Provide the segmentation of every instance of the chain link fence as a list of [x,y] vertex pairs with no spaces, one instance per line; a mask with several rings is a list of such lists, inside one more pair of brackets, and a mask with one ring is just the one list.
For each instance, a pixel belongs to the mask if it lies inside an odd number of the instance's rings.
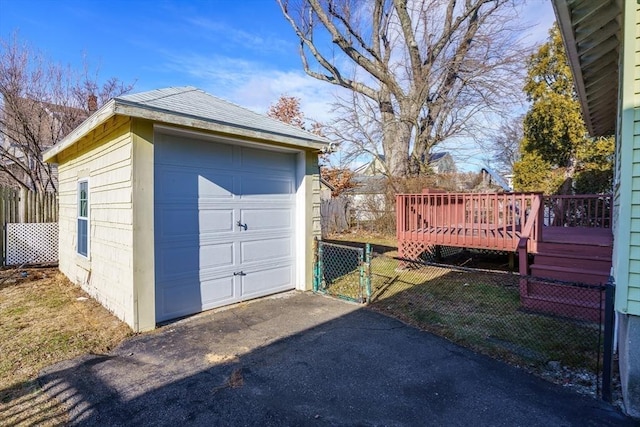
[[[371,252],[368,246],[362,247],[356,247],[317,241],[314,274],[314,291],[350,301],[363,303],[370,300],[371,291],[369,278],[370,274],[369,268]],[[365,249],[367,254],[365,259]]]
[[[395,252],[373,253],[369,244],[356,247],[319,242],[317,246],[316,291],[352,301],[365,302],[373,309],[385,313],[474,350],[522,367],[549,379],[588,394],[598,395],[600,386],[600,373],[602,369],[605,287],[529,278],[510,272],[435,263],[433,256],[426,256],[420,261],[397,258]],[[460,257],[460,251],[443,249],[437,258]]]

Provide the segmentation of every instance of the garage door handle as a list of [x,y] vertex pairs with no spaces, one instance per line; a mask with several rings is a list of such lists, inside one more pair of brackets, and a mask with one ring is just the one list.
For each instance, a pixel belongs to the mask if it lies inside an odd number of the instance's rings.
[[240,271],[238,272],[234,272],[233,275],[236,276],[246,276],[246,273],[242,272],[244,271]]
[[247,224],[242,224],[240,220],[237,221],[237,226],[244,228],[245,232],[247,229]]

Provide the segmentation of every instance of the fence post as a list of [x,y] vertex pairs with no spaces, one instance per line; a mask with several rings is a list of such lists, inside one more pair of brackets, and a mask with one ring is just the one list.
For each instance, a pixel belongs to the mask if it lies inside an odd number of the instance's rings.
[[366,268],[365,261],[365,251],[358,251],[359,277],[359,304],[364,302],[364,292],[366,285],[365,281],[366,276],[365,272]]
[[365,285],[366,299],[366,303],[370,303],[372,291],[371,286],[371,280],[372,270],[371,266],[372,256],[372,251],[370,243],[366,243],[365,248],[365,262],[366,266],[365,275]]
[[611,276],[605,287],[605,304],[604,327],[603,364],[602,381],[602,400],[610,403],[612,400],[612,393],[611,386],[612,380],[613,354],[614,316],[614,304],[615,284]]
[[316,236],[314,240],[314,266],[313,289],[314,292],[318,292],[320,287],[321,278],[323,273],[322,270],[322,248],[321,243]]
[[5,232],[6,225],[7,197],[7,189],[3,187],[0,187],[0,225],[2,228],[2,234],[0,238],[0,256],[2,260],[2,266],[5,266],[5,260],[4,253],[6,237]]

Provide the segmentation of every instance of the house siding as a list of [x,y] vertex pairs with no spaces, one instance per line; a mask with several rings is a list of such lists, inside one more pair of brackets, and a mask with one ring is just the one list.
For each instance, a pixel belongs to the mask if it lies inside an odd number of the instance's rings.
[[[129,118],[113,117],[109,122],[95,130],[70,149],[59,155],[59,224],[60,228],[59,251],[59,265],[61,271],[117,316],[133,327],[134,323],[134,305],[132,276],[133,254],[132,173],[132,143]],[[76,254],[77,181],[81,178],[89,178],[90,229],[89,234],[89,259]]]
[[620,51],[620,69],[619,116],[616,141],[613,232],[614,236],[613,265],[613,274],[616,284],[616,295],[615,308],[621,313],[640,315],[640,101],[640,63],[638,59],[640,55],[640,7],[636,4],[626,4],[624,16],[622,49]]
[[317,153],[308,151],[303,154],[304,158],[304,164],[303,168],[304,176],[303,181],[305,198],[297,203],[304,203],[304,219],[301,225],[302,229],[297,232],[303,232],[306,237],[304,241],[305,249],[305,254],[303,258],[302,263],[298,262],[298,266],[303,265],[304,271],[302,275],[302,282],[297,284],[297,289],[302,290],[310,290],[312,286],[313,280],[314,238],[321,238],[321,217],[320,213],[321,197],[321,188]]
[[154,329],[156,324],[155,271],[154,202],[154,131],[153,122],[146,120],[134,119],[132,123],[133,165],[132,197],[133,203],[133,290],[134,316],[135,322],[132,328],[136,331],[142,331]]
[[[625,60],[633,60],[633,89],[632,100],[626,103],[625,108],[629,109],[628,116],[633,115],[633,151],[631,171],[632,180],[631,189],[631,199],[629,247],[629,268],[627,292],[627,314],[640,315],[640,196],[640,70],[640,8],[636,2],[633,16],[627,16],[627,22],[634,26],[633,37],[628,37],[633,44],[634,56]],[[623,118],[625,113],[623,109]]]

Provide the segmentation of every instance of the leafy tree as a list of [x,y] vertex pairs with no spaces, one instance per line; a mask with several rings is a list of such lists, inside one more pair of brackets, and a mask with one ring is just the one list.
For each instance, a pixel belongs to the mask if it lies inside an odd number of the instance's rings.
[[330,167],[321,167],[321,177],[333,187],[332,196],[336,197],[343,193],[346,189],[354,188],[355,184],[353,180],[354,174],[350,169]]
[[305,116],[300,107],[300,98],[283,94],[279,97],[278,101],[270,106],[267,112],[267,116],[299,128],[303,129],[320,136],[323,136],[323,128],[322,124],[316,121],[312,120],[310,125],[307,125],[305,121]]
[[547,194],[552,194],[556,193],[558,188],[561,187],[564,181],[564,173],[562,169],[554,168],[547,162],[536,152],[525,152],[522,156],[521,160],[514,165],[514,187],[516,191],[538,192],[541,191]]
[[0,170],[5,184],[14,185],[33,190],[39,193],[57,191],[57,172],[55,166],[42,161],[42,152],[62,139],[94,111],[111,98],[130,91],[133,86],[112,78],[102,84],[98,83],[97,75],[86,64],[84,70],[79,71],[57,64],[26,44],[20,43],[14,34],[10,40],[0,39]]
[[300,128],[305,129],[304,116],[303,112],[300,109],[300,99],[292,96],[281,95],[277,102],[269,107],[267,114],[268,117],[274,118],[283,122]]
[[[575,191],[601,192],[610,190],[613,146],[612,138],[595,140],[589,137],[584,123],[559,29],[555,25],[550,31],[548,41],[534,54],[529,58],[527,80],[524,89],[532,104],[524,119],[524,136],[520,145],[522,159],[514,167],[514,185],[517,190],[543,190],[548,193],[568,194]],[[580,185],[573,183],[580,176]]]
[[502,109],[513,100],[521,67],[522,50],[515,36],[515,0],[392,0],[373,0],[366,2],[354,0],[277,0],[285,17],[300,40],[300,55],[305,72],[314,78],[345,88],[354,93],[354,99],[346,99],[338,113],[345,118],[343,133],[354,132],[364,134],[364,138],[344,138],[371,153],[380,152],[384,154],[387,176],[401,177],[417,173],[434,146],[451,137],[472,135],[480,122],[479,117]]

